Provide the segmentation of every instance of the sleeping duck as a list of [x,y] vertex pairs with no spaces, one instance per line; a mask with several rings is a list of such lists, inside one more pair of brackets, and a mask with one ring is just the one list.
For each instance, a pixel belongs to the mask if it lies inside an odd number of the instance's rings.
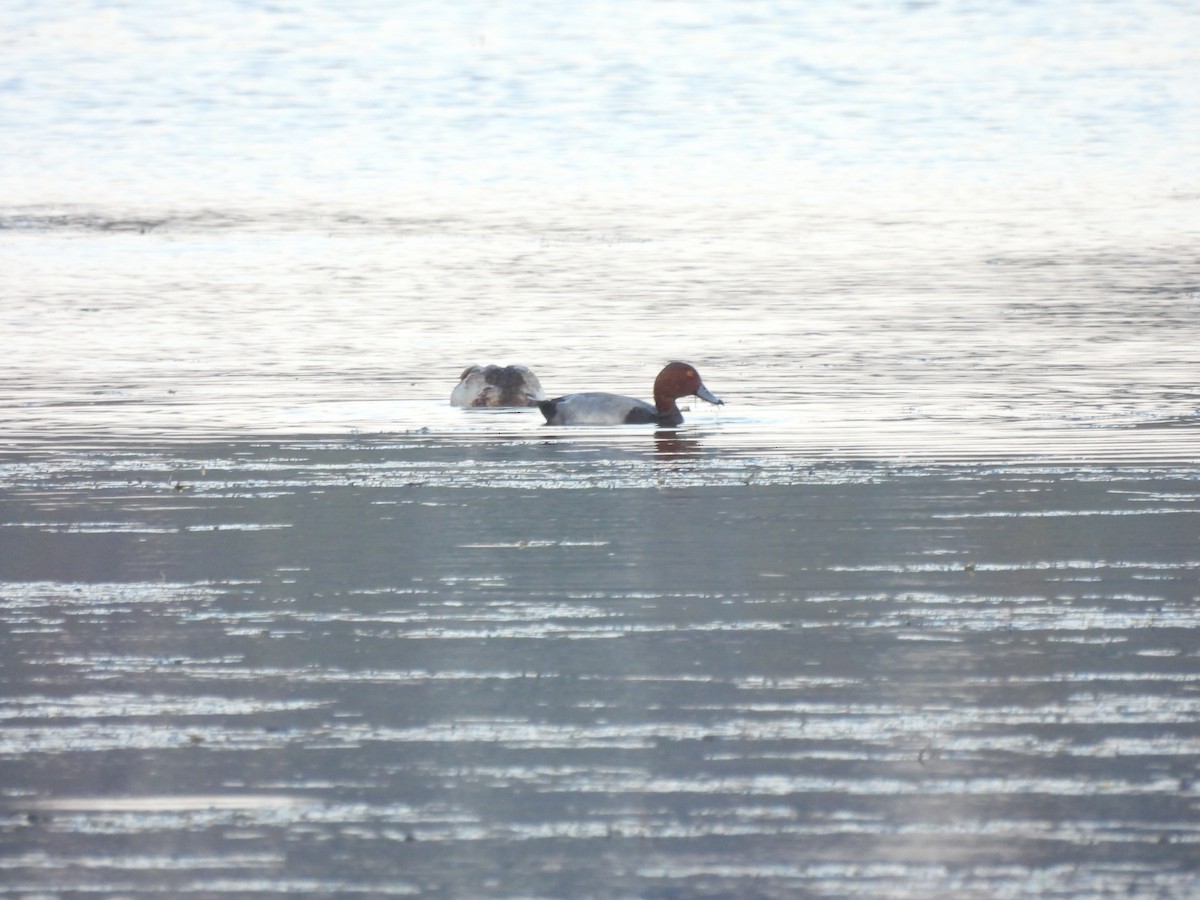
[[485,366],[473,365],[463,370],[459,382],[452,391],[450,402],[453,407],[518,407],[533,406],[544,399],[544,394],[537,376],[525,365],[501,366],[490,364]]

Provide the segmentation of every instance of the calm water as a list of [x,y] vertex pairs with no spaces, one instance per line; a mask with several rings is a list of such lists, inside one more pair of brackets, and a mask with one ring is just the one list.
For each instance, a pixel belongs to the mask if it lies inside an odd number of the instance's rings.
[[[0,9],[0,564],[0,896],[877,897],[1193,896],[1200,891],[1200,256],[1200,70],[1193,64],[1200,12],[1169,2],[1031,6],[652,4],[380,5],[183,4],[170,19],[148,3]],[[682,429],[546,429],[535,411],[459,411],[446,401],[468,363],[525,362],[551,393],[603,387],[644,396],[669,358],[690,359],[727,406],[694,405]]]

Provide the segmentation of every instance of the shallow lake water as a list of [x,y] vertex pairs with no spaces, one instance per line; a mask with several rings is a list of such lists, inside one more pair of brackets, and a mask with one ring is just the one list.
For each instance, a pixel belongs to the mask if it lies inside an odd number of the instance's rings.
[[[636,229],[642,241],[547,241],[536,232],[395,235],[386,223],[331,235],[167,222],[143,235],[71,220],[14,228],[5,258],[48,261],[6,315],[10,328],[0,480],[0,617],[4,630],[0,747],[5,894],[16,896],[846,896],[1186,895],[1196,886],[1200,755],[1198,515],[1195,263],[1163,247],[1049,262],[959,241],[950,259],[923,257],[924,276],[901,272],[907,250],[845,272],[827,260],[797,289],[759,265],[775,245],[763,234],[742,235],[718,262],[695,230]],[[457,411],[446,400],[462,364],[490,359],[534,364],[550,391],[598,384],[641,394],[659,361],[686,348],[726,407],[692,403],[682,428],[548,429],[536,411]],[[514,333],[522,311],[499,309],[500,340],[457,349],[453,309],[507,265],[510,279],[531,278],[530,314],[565,331],[591,316],[638,322],[638,336],[590,325],[598,339],[563,342],[553,327]],[[682,310],[611,286],[668,267],[668,258],[704,271],[692,291],[740,298]],[[421,273],[440,282],[416,315],[392,295]],[[603,285],[604,299],[555,310],[573,278]],[[874,241],[881,224],[841,225],[850,244]]]
[[[6,699],[0,745],[5,781],[6,893],[171,895],[734,896],[1080,893],[1184,896],[1194,883],[1198,759],[1196,472],[1138,468],[811,463],[787,484],[671,484],[697,460],[572,442],[450,446],[438,439],[211,443],[82,453],[6,464],[3,534]],[[488,470],[558,464],[574,455],[583,485],[489,484]],[[661,486],[613,484],[593,470],[656,470]]]
[[[305,11],[206,3],[170,25],[141,4],[0,10],[15,75],[0,84],[0,138],[12,149],[0,174],[0,717],[0,897],[54,897],[1190,897],[1200,891],[1200,184],[1196,183],[1195,11],[1166,2],[1053,12],[864,4],[783,15],[718,2],[703,17],[682,4],[584,5],[569,23],[535,2],[508,16],[482,4],[413,7],[404,23],[366,2]],[[674,357],[692,361],[725,406],[688,402],[683,427],[547,428],[536,410],[458,410],[447,401],[469,363],[527,363],[552,395],[591,388],[646,396],[658,368]]]

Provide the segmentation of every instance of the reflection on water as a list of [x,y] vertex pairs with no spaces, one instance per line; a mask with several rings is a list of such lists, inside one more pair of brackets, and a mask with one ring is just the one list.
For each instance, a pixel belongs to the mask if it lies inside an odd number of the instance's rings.
[[677,429],[666,429],[656,431],[654,437],[654,448],[656,453],[665,460],[692,459],[698,459],[702,456],[703,442],[698,436],[682,433]]

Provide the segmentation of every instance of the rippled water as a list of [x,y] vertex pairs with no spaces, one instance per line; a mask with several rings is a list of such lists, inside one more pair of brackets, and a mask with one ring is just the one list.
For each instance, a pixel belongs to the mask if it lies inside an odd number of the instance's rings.
[[[1200,679],[1198,675],[1200,294],[1196,11],[1170,2],[1024,8],[583,4],[565,18],[548,5],[406,5],[402,14],[365,2],[327,8],[185,3],[173,17],[138,3],[0,10],[7,73],[0,77],[0,334],[0,896],[740,897],[1193,896],[1200,888]],[[603,387],[644,396],[663,361],[691,360],[726,406],[692,405],[682,429],[547,429],[536,410],[452,410],[448,393],[468,363],[525,362],[551,393]]]
[[[380,219],[348,225],[334,214],[309,213],[299,224],[168,220],[143,235],[69,218],[11,229],[3,249],[13,297],[4,315],[12,341],[4,365],[4,425],[10,441],[37,443],[47,435],[82,439],[409,432],[424,428],[449,438],[544,437],[539,414],[466,415],[447,406],[449,390],[467,363],[512,360],[531,364],[551,393],[598,386],[645,396],[662,360],[681,357],[695,362],[728,406],[695,408],[688,425],[713,447],[754,452],[939,459],[1050,456],[1057,458],[1191,460],[1195,444],[1199,271],[1182,219],[1196,201],[1163,196],[1159,230],[1133,234],[1098,205],[1079,211],[1114,232],[1084,239],[1071,234],[1077,225],[1031,208],[897,209],[894,224],[881,208],[741,209],[751,221],[728,230],[698,211],[643,209],[593,207],[560,213],[557,220],[514,220],[510,212],[472,209],[455,222],[399,224]],[[1041,233],[1014,238],[1004,232],[1035,216]],[[607,221],[619,234],[597,231],[591,219]]]
[[[6,466],[5,698],[0,744],[8,788],[3,816],[10,892],[83,892],[98,882],[119,893],[744,896],[1074,893],[1184,896],[1195,883],[1197,751],[1197,473],[1038,468],[813,466],[784,485],[611,489],[588,470],[623,463],[616,450],[582,465],[583,490],[496,486],[414,476],[414,456],[436,473],[473,465],[479,449],[371,443],[189,446],[204,471],[181,472],[179,448],[94,456],[92,466]],[[496,446],[495,455],[540,452]]]

